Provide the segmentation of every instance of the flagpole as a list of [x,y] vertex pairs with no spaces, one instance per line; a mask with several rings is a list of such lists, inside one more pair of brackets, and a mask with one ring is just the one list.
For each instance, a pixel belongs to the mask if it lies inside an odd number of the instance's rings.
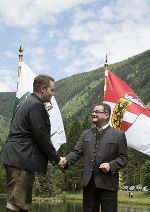
[[20,78],[21,68],[21,64],[23,56],[22,51],[23,53],[23,46],[22,43],[19,49],[19,59],[18,72],[18,77],[17,86],[17,90],[18,90],[19,76]]
[[[104,95],[105,97],[107,83],[107,74],[108,68],[107,57],[107,53],[106,56],[106,60],[104,65],[105,67],[105,77],[104,90]],[[99,212],[101,212],[101,203],[99,206]]]
[[[107,53],[106,56],[106,60],[104,65],[105,67],[105,77],[104,90],[104,97],[106,92],[107,78],[107,74],[106,73],[108,70],[107,57]],[[99,212],[101,212],[101,203],[99,206]]]
[[106,60],[104,65],[105,67],[105,78],[104,91],[104,95],[105,97],[107,83],[107,74],[108,68],[107,57],[107,53],[106,56]]

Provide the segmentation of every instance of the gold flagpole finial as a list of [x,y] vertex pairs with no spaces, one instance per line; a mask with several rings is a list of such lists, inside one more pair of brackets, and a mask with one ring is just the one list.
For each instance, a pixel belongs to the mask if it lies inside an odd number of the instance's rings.
[[[19,60],[18,73],[18,79],[19,79],[21,71],[21,64],[23,56],[22,51],[23,53],[23,46],[22,43],[19,49]],[[18,89],[18,81],[17,83],[17,91]]]
[[104,91],[104,95],[105,97],[107,83],[107,76],[106,71],[108,71],[108,67],[107,58],[107,53],[106,56],[106,60],[104,65],[105,67],[105,78]]
[[106,56],[106,60],[104,66],[105,66],[105,70],[107,70],[108,66],[107,59],[107,53]]
[[23,50],[23,46],[22,43],[19,49],[19,53],[20,51],[19,56],[19,62],[22,62],[23,53],[22,55]]

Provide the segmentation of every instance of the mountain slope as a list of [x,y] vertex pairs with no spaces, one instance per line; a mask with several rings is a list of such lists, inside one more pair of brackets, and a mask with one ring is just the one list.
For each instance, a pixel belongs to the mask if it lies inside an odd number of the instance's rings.
[[[87,115],[90,115],[93,108],[95,104],[103,100],[104,75],[104,67],[103,67],[87,72],[74,75],[61,80],[56,82],[55,95],[57,102],[62,113],[64,119],[72,120],[79,117],[81,118]],[[150,50],[147,51],[140,54],[127,59],[121,62],[116,63],[111,65],[107,68],[110,70],[128,84],[137,94],[142,100],[146,104],[150,104]],[[0,113],[1,119],[0,117],[1,122],[5,122],[5,118],[6,119],[10,120],[12,115],[15,98],[15,93],[4,92],[0,94]]]
[[[56,83],[56,87],[55,96],[62,113],[63,117],[67,119],[73,119],[77,117],[82,117],[86,115],[86,114],[90,114],[95,104],[103,100],[104,74],[104,67],[88,72],[75,75],[65,79],[61,80]],[[150,60],[150,50],[142,53],[136,56],[134,56],[123,61],[115,64],[109,65],[109,69],[124,81],[135,91],[145,104],[148,104],[150,101]]]

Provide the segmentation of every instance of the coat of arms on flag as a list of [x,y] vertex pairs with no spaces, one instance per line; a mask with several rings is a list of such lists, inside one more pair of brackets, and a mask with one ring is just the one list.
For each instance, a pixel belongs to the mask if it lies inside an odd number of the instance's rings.
[[150,123],[150,113],[139,97],[137,95],[129,86],[118,77],[110,71],[107,71],[106,76],[107,74],[107,79],[106,92],[103,100],[111,106],[112,113],[111,116],[111,125],[115,128],[116,128],[125,132],[128,144],[130,146],[140,151],[149,155],[150,155],[150,133],[149,129]]
[[139,101],[137,96],[136,96],[131,92],[127,92],[124,97],[119,98],[118,102],[116,103],[112,116],[112,123],[113,127],[119,129],[123,131],[125,131],[135,122],[137,118],[146,108],[143,103],[142,103]]

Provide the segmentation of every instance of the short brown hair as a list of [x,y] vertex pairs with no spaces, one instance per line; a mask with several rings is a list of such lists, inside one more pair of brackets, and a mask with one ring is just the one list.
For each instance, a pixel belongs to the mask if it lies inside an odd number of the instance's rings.
[[110,120],[111,111],[111,107],[107,104],[103,102],[98,103],[96,106],[100,106],[100,105],[104,107],[104,113],[108,113],[109,114],[109,118]]
[[41,86],[45,86],[43,87],[48,88],[50,84],[50,81],[53,81],[54,83],[54,78],[50,77],[52,76],[46,75],[39,75],[35,77],[33,84],[33,92],[40,92],[41,90]]

